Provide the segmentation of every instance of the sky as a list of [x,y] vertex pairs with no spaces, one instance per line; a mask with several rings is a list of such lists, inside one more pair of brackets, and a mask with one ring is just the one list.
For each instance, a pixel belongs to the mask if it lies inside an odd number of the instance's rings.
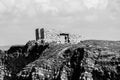
[[5,45],[24,44],[28,41],[31,40],[35,40],[35,29],[38,28],[44,27],[46,28],[50,28],[67,32],[80,34],[82,36],[81,38],[82,40],[87,39],[109,40],[120,40],[120,14],[120,0],[0,0],[0,46]]

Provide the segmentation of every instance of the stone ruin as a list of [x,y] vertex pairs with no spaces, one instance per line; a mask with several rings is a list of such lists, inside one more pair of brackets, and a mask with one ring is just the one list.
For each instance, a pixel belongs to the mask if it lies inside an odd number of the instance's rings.
[[61,44],[68,43],[72,43],[72,44],[80,42],[81,37],[82,36],[73,34],[62,32],[57,31],[55,30],[51,30],[53,29],[49,30],[44,28],[39,29],[38,27],[35,32],[36,36],[36,41],[40,40],[42,43],[45,42],[50,42],[63,43]]

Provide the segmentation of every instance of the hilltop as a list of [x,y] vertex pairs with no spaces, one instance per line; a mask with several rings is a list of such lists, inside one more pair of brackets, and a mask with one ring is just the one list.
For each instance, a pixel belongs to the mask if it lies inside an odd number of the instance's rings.
[[94,40],[88,40],[82,41],[76,44],[67,43],[63,44],[58,43],[54,42],[46,43],[42,43],[39,41],[32,40],[34,41],[32,41],[27,42],[25,45],[19,46],[12,46],[6,51],[1,51],[1,53],[4,53],[0,55],[4,55],[0,58],[1,62],[1,67],[4,69],[1,69],[1,80],[89,80],[87,79],[92,80],[119,80],[120,72],[120,42],[118,41],[114,41]]

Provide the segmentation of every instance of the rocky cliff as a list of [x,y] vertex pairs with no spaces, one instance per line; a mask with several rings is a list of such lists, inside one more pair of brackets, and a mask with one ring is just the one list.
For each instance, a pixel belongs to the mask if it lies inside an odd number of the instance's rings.
[[79,42],[81,43],[75,44],[59,44],[54,42],[48,43],[41,43],[38,41],[30,41],[25,44],[26,45],[20,46],[12,46],[9,50],[5,51],[0,51],[1,55],[0,60],[1,66],[0,71],[1,77],[0,75],[1,80],[119,80],[120,74],[120,42],[118,41],[110,41],[92,40],[88,40],[84,41]]

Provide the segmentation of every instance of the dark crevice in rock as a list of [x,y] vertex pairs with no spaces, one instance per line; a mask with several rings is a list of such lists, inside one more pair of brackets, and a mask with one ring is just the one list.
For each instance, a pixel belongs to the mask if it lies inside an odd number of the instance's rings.
[[74,53],[74,54],[71,58],[71,68],[73,68],[73,70],[74,70],[72,74],[73,74],[72,77],[72,79],[70,80],[79,80],[81,74],[84,70],[81,66],[81,61],[84,57],[84,48],[79,48],[75,50]]

